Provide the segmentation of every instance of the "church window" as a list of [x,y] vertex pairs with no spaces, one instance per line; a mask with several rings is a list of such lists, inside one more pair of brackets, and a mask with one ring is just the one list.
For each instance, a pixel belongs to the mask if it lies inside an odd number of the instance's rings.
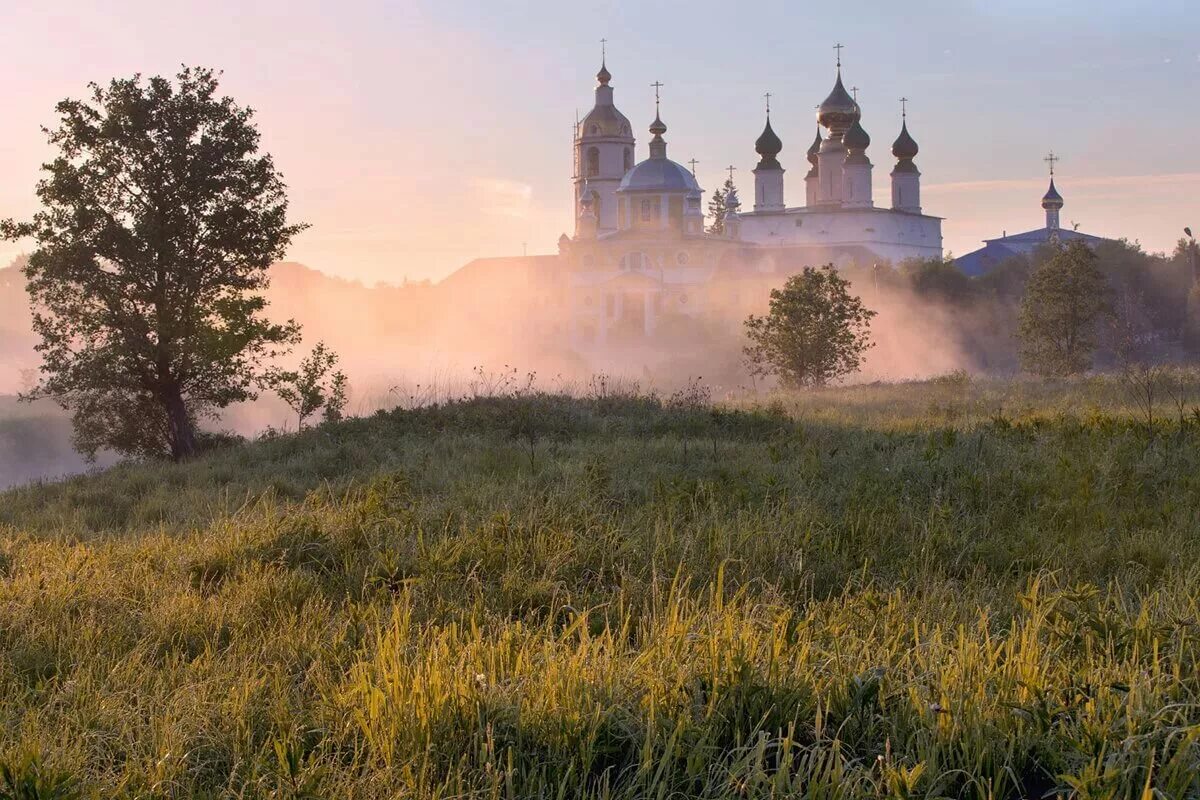
[[598,148],[592,147],[587,150],[587,173],[588,177],[594,177],[599,175],[600,169],[600,156]]
[[679,300],[680,304],[686,304],[688,301],[688,297],[686,293],[682,294],[681,293]]
[[795,221],[795,227],[801,227],[803,223],[802,219],[797,218]]
[[631,148],[625,148],[624,153],[624,169],[627,173],[633,166],[633,153]]
[[648,260],[645,254],[639,251],[635,251],[622,257],[621,262],[622,269],[639,271],[645,269],[648,265]]
[[679,265],[687,265],[689,261],[688,253],[684,252],[679,252],[676,257],[676,260]]
[[589,129],[589,134],[594,136],[599,134],[599,130],[598,125],[592,124]]
[[646,222],[654,221],[659,217],[660,201],[656,198],[654,199],[643,199],[640,204],[641,214],[641,221]]

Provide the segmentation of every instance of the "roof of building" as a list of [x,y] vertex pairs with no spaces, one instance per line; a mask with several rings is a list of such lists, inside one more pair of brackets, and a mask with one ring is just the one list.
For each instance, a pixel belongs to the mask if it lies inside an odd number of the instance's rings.
[[902,129],[899,135],[893,144],[892,149],[893,156],[901,160],[911,160],[916,157],[919,151],[918,145],[909,133],[907,129],[906,120],[902,124]]
[[[955,259],[954,264],[960,271],[971,277],[985,275],[1001,263],[1012,258],[1030,255],[1037,247],[1047,244],[1051,238],[1051,230],[1044,227],[1017,234],[986,240],[984,247]],[[1097,244],[1106,240],[1105,238],[1069,229],[1058,229],[1057,234],[1060,241],[1083,241],[1089,244]]]
[[763,132],[755,142],[755,151],[762,157],[757,167],[759,169],[780,169],[780,165],[777,159],[778,154],[782,151],[783,147],[782,141],[773,130],[768,116]]
[[1045,209],[1061,209],[1064,204],[1064,200],[1057,190],[1052,176],[1049,188],[1042,200],[1042,207]]
[[596,104],[580,122],[580,135],[584,137],[595,136],[618,137],[632,137],[632,130],[628,118],[612,104]]
[[682,165],[663,157],[653,157],[636,164],[623,178],[617,191],[622,192],[698,192],[702,191],[691,171]]

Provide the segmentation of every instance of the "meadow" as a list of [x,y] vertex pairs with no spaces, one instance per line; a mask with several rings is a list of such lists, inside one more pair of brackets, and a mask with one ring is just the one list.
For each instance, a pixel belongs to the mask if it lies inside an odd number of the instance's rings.
[[1171,798],[1200,797],[1200,378],[1200,374],[1171,372],[1140,381],[1103,376],[1055,383],[949,377],[930,381],[712,400],[699,385],[663,398],[598,380],[574,397],[523,390],[392,411],[219,450],[185,465],[137,464],[0,494],[0,798],[151,797],[328,798],[758,798],[762,797]]

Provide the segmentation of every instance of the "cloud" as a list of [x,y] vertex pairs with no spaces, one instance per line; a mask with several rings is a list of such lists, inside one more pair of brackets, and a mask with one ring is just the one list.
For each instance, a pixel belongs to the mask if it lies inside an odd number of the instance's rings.
[[477,207],[482,213],[506,217],[522,219],[529,216],[533,191],[533,187],[526,183],[509,179],[493,178],[478,178],[471,181],[471,186],[476,196]]

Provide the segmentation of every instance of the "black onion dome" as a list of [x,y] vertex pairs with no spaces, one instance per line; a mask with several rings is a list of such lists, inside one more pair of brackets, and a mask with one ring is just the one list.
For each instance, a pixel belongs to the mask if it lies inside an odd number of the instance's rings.
[[858,105],[844,87],[839,69],[834,88],[829,95],[818,108],[817,117],[819,123],[836,134],[844,133],[860,117],[860,111]]
[[905,121],[902,125],[902,130],[892,147],[892,153],[897,159],[910,161],[915,158],[919,151],[918,145],[908,132]]
[[862,126],[860,121],[856,120],[843,137],[843,143],[847,149],[863,151],[867,149],[871,141],[870,137]]
[[1056,189],[1053,178],[1051,178],[1050,186],[1042,201],[1043,208],[1047,210],[1056,209],[1060,209],[1064,206],[1064,201],[1062,197]]
[[783,147],[782,142],[772,128],[768,117],[764,130],[755,142],[755,151],[761,156],[772,159],[780,153]]

